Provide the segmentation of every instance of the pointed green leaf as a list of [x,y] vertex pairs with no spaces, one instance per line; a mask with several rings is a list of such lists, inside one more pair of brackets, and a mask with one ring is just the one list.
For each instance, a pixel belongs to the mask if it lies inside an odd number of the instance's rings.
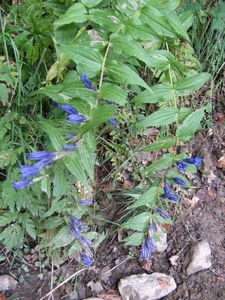
[[150,0],[149,2],[148,0],[148,5],[154,6],[156,8],[160,10],[164,10],[168,12],[168,10],[174,10],[179,6],[181,1],[179,0]]
[[81,1],[86,7],[91,8],[97,5],[103,1],[101,0],[81,0]]
[[124,244],[125,245],[129,245],[138,246],[142,244],[144,240],[145,235],[146,234],[141,232],[137,232],[135,233],[134,233],[129,236],[123,240]]
[[68,226],[65,226],[60,229],[60,230],[52,239],[48,244],[47,246],[54,246],[54,249],[64,247],[70,244],[74,239],[73,235],[69,232]]
[[149,166],[147,168],[146,167],[144,171],[147,175],[147,173],[151,174],[156,173],[162,170],[167,169],[172,166],[172,165],[174,161],[174,155],[169,153],[170,154],[164,154],[160,159],[153,163]]
[[127,103],[127,93],[125,90],[118,86],[114,84],[110,83],[105,83],[100,87],[99,92],[100,98],[114,102],[122,106]]
[[181,22],[178,17],[174,12],[171,12],[167,14],[166,17],[168,20],[168,22],[175,31],[179,36],[184,38],[188,41],[190,41],[189,37],[185,28]]
[[171,52],[164,50],[152,50],[147,52],[150,62],[150,66],[163,71],[166,71],[169,67],[171,65],[175,62],[175,58],[173,54]]
[[199,129],[200,123],[204,115],[204,107],[202,108],[197,110],[189,115],[183,122],[183,123],[179,125],[176,131],[176,137],[183,141],[187,141],[193,136],[197,129]]
[[111,78],[117,82],[126,84],[130,84],[139,85],[144,87],[151,92],[151,90],[150,88],[142,78],[135,72],[132,69],[125,65],[119,63],[115,61],[111,61],[106,64],[106,74]]
[[160,103],[166,102],[171,100],[173,96],[172,90],[172,86],[168,83],[163,83],[151,87],[152,93],[151,93],[147,90],[146,90],[142,92],[132,99],[131,103],[153,103],[162,102]]
[[97,24],[106,30],[111,32],[115,32],[121,27],[123,19],[123,15],[118,12],[115,9],[112,13],[112,10],[108,9],[104,10],[96,9],[92,10],[91,9],[90,20],[93,22]]
[[185,176],[184,176],[180,173],[173,170],[169,170],[166,175],[166,177],[169,181],[169,182],[171,185],[174,184],[172,185],[177,184],[171,179],[174,178],[178,178],[183,180],[186,184],[185,188],[186,187],[191,188],[191,184],[190,183]]
[[135,217],[128,219],[130,220],[122,224],[122,228],[129,229],[131,229],[143,232],[147,231],[149,225],[150,219],[150,213],[148,212],[144,212],[140,214],[135,216]]
[[177,35],[173,28],[170,26],[169,22],[167,22],[165,17],[164,14],[155,8],[149,5],[144,7],[141,11],[140,17],[141,21],[151,28],[155,35],[158,36],[173,38],[177,38]]
[[147,146],[143,148],[142,148],[138,151],[150,151],[148,152],[159,150],[167,149],[171,147],[176,145],[176,138],[171,137],[167,136],[168,137],[164,137],[151,143]]
[[41,122],[40,125],[41,127],[48,135],[52,145],[56,151],[62,151],[62,147],[65,145],[65,141],[62,135],[59,131],[59,130],[55,128],[55,127],[50,124],[50,122]]
[[174,122],[177,120],[179,111],[177,108],[173,107],[169,107],[167,108],[161,109],[153,113],[138,124],[136,125],[139,127],[146,127],[153,126],[157,127],[173,123]]
[[103,123],[108,121],[108,120],[113,118],[116,111],[117,107],[113,105],[106,105],[102,106],[99,106],[91,111],[91,119],[80,127],[79,130],[79,132],[81,135],[85,133]]
[[89,189],[89,186],[86,175],[84,171],[84,169],[78,156],[75,152],[70,152],[68,156],[64,158],[64,161],[65,165],[72,174],[73,174],[77,181],[81,181],[84,185],[85,187]]
[[202,73],[192,76],[190,76],[180,80],[174,84],[174,89],[176,92],[178,96],[185,96],[190,94],[196,91],[204,85],[211,77],[212,76],[208,73]]
[[131,205],[129,207],[130,209],[135,208],[142,206],[152,207],[157,199],[158,195],[158,189],[157,187],[153,187],[148,190],[139,198]]
[[118,34],[114,34],[112,35],[111,36],[110,41],[112,44],[113,50],[118,53],[125,53],[133,57],[135,57],[144,62],[150,67],[151,65],[149,61],[149,58],[146,52],[140,43],[131,38],[129,35]]
[[80,3],[76,3],[70,7],[66,12],[64,15],[60,16],[60,18],[59,19],[55,21],[54,26],[57,27],[62,26],[66,24],[75,23],[82,23],[88,20],[88,17],[87,12],[84,5]]
[[81,46],[79,45],[81,44],[75,43],[74,42],[69,44],[63,45],[59,45],[57,46],[62,53],[64,53],[72,60],[84,70],[84,72],[89,69],[89,73],[91,72],[93,76],[97,74],[101,70],[102,62],[103,64],[103,59],[102,55],[98,52],[93,50],[91,47]]

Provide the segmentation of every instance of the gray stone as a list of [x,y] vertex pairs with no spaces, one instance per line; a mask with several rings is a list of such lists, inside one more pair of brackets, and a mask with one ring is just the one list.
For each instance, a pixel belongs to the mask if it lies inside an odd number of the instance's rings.
[[3,275],[1,276],[0,277],[0,291],[2,291],[11,290],[16,288],[18,283],[12,276],[7,275]]
[[121,279],[118,286],[119,291],[121,296],[123,300],[154,300],[159,299],[167,295],[176,289],[176,284],[174,278],[161,273],[154,273],[152,274],[144,274],[134,275]]
[[188,276],[199,271],[210,268],[211,266],[211,250],[207,241],[200,241],[200,242],[194,243],[191,244],[190,247],[185,256],[183,267],[183,270]]

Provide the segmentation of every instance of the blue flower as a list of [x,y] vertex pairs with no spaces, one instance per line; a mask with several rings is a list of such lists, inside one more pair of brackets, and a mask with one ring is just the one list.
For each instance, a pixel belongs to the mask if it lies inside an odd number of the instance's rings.
[[85,121],[86,119],[86,117],[80,114],[69,114],[67,118],[69,122],[79,124]]
[[142,245],[141,247],[141,251],[140,258],[148,260],[151,258],[152,254],[152,249],[153,251],[156,247],[152,238],[153,237],[148,236],[145,241]]
[[118,124],[115,119],[109,119],[108,122],[108,124],[109,122],[112,126],[117,127]]
[[20,163],[20,173],[22,174],[22,178],[24,179],[30,176],[34,176],[35,175],[39,172],[39,168],[33,165],[27,166],[21,165]]
[[169,214],[165,211],[160,208],[156,208],[158,209],[154,209],[154,212],[160,215],[162,218],[167,219],[169,218]]
[[16,190],[24,188],[28,186],[29,186],[35,182],[32,180],[21,180],[23,181],[15,182],[13,184],[13,188]]
[[76,144],[70,144],[72,145],[67,145],[63,146],[63,151],[70,151],[74,150],[77,146]]
[[187,185],[186,184],[184,180],[180,178],[172,178],[173,181],[177,184],[183,186]]
[[178,196],[176,194],[172,194],[171,191],[170,187],[166,182],[164,185],[164,189],[165,193],[161,195],[160,196],[160,197],[168,199],[172,201],[176,201],[175,202],[178,200]]
[[196,167],[200,167],[199,166],[202,160],[202,158],[201,158],[197,156],[193,158],[186,158],[182,160],[185,162],[190,164],[194,164]]
[[82,81],[88,89],[95,90],[96,90],[95,86],[92,85],[92,84],[86,75],[82,74],[81,76],[80,74],[80,77]]
[[87,267],[91,266],[93,263],[92,259],[87,255],[84,253],[80,253],[81,257],[83,261],[86,266]]
[[69,105],[58,105],[58,107],[59,107],[63,110],[70,114],[78,114],[78,111],[73,107]]
[[77,203],[77,204],[82,205],[92,205],[92,200],[79,200]]
[[176,163],[178,170],[182,171],[180,172],[185,172],[188,166],[188,165],[181,161],[177,161]]
[[39,160],[52,159],[54,157],[54,153],[49,151],[36,151],[38,152],[28,153],[27,155],[28,159],[33,160]]
[[79,220],[75,217],[74,216],[70,216],[71,222],[70,226],[69,224],[69,229],[71,233],[74,237],[74,238],[78,240],[81,245],[86,251],[86,252],[90,253],[91,256],[92,254],[92,253],[89,247],[92,245],[92,242],[84,236],[82,234],[83,231],[87,230],[87,225],[83,222]]
[[164,190],[166,194],[170,194],[171,193],[171,189],[169,185],[166,183],[164,183]]

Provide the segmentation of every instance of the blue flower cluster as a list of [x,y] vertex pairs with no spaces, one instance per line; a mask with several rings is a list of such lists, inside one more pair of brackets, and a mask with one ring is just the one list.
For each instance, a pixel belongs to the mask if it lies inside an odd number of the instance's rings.
[[[152,237],[153,236],[153,232],[156,231],[156,227],[154,223],[150,223],[149,228],[148,235],[141,247],[141,251],[140,258],[148,260],[150,259],[152,255],[152,251],[156,248],[154,241]],[[190,158],[186,158],[181,161],[176,161],[176,165],[179,171],[184,172],[185,172],[188,166],[188,164],[194,164],[198,168],[202,160],[203,159],[197,156],[196,157]],[[166,182],[164,182],[164,193],[159,196],[162,198],[167,199],[174,202],[177,202],[179,196],[173,193],[172,193],[170,185]],[[169,214],[167,212],[160,208],[156,208],[152,210],[154,213],[159,215],[166,220],[167,219],[169,218]],[[172,181],[177,184],[181,186],[186,186],[186,182],[182,179],[177,177],[173,178],[171,178]]]
[[35,182],[43,178],[43,176],[33,179],[29,179],[29,177],[37,175],[41,170],[44,167],[61,158],[67,155],[67,151],[70,151],[76,148],[76,144],[72,144],[72,145],[65,146],[63,147],[64,151],[62,152],[39,151],[27,154],[27,158],[32,161],[38,161],[38,162],[32,165],[25,166],[21,164],[20,165],[20,172],[22,176],[22,180],[17,182],[13,182],[13,187],[16,191],[17,190],[27,187],[31,185]]
[[85,251],[86,253],[81,252],[80,254],[82,259],[87,267],[91,265],[92,265],[93,261],[93,259],[92,261],[93,256],[92,252],[90,248],[92,246],[92,242],[83,235],[82,233],[87,230],[87,225],[83,222],[79,220],[75,217],[71,215],[70,217],[71,221],[69,228],[70,232],[74,237],[80,244]]

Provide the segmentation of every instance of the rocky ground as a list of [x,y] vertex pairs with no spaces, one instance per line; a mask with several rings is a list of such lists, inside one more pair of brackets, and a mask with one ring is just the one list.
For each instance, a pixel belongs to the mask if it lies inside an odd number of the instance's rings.
[[[8,261],[3,261],[0,266],[0,274],[10,274],[19,282],[14,290],[10,289],[4,293],[8,300],[20,300],[63,299],[80,300],[90,297],[98,297],[105,300],[117,300],[121,299],[117,289],[121,278],[136,274],[151,274],[159,272],[174,278],[177,287],[171,293],[160,299],[167,300],[201,300],[216,299],[225,300],[225,127],[224,116],[221,109],[214,115],[213,128],[205,132],[199,133],[189,146],[189,152],[203,157],[203,163],[198,173],[191,178],[194,187],[192,191],[183,196],[178,206],[172,211],[174,223],[168,230],[167,239],[167,249],[162,253],[154,252],[152,260],[147,263],[139,260],[139,247],[123,247],[118,240],[118,234],[114,234],[103,242],[95,255],[95,266],[82,271],[67,282],[62,282],[78,271],[75,260],[68,261],[52,273],[50,266],[46,265],[42,270],[20,257],[12,263],[9,256]],[[204,241],[208,244],[211,253],[205,261],[212,262],[206,268],[188,275],[185,266],[192,244]],[[56,286],[59,287],[49,296],[43,297]],[[129,299],[141,300],[146,298],[130,297]],[[51,277],[56,281],[51,287]],[[159,279],[163,288],[164,282]],[[194,252],[194,256],[199,255]]]

